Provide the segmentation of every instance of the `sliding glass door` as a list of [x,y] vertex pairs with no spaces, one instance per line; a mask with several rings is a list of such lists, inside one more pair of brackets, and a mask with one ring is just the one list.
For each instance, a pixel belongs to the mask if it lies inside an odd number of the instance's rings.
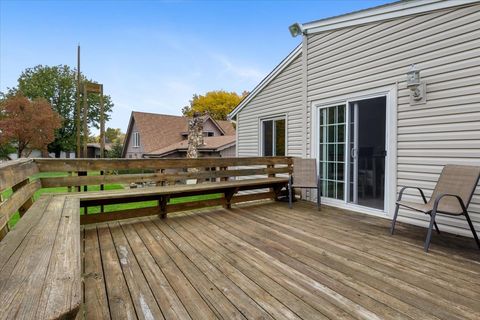
[[352,101],[348,101],[344,104],[325,107],[319,109],[319,150],[318,155],[320,172],[322,181],[322,193],[323,197],[342,200],[348,203],[384,210],[384,206],[386,143],[386,96],[382,97]]

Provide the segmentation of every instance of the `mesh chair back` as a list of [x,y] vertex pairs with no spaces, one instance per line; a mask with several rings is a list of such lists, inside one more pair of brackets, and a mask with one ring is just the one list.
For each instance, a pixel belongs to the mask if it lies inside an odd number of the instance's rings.
[[[450,165],[446,165],[442,171],[440,177],[429,201],[429,203],[433,203],[438,195],[445,194],[454,194],[460,196],[467,208],[468,206],[479,180],[480,174],[480,166]],[[451,208],[456,212],[462,212],[461,207],[457,200],[452,197],[446,197],[441,200],[443,206]]]
[[317,166],[316,159],[309,159],[293,158],[293,187],[304,188],[317,188]]

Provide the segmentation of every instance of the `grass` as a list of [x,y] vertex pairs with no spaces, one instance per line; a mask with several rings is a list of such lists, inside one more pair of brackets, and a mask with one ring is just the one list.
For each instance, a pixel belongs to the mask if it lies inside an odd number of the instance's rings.
[[[159,205],[157,201],[153,200],[154,201],[148,201],[131,203],[108,205],[104,205],[104,212],[110,212],[122,210],[141,208]],[[199,200],[214,199],[222,196],[219,194],[208,194],[210,195],[188,196],[190,197],[174,198],[169,202],[173,204],[178,203],[189,202]],[[37,200],[42,194],[51,193],[63,193],[68,191],[67,187],[57,187],[53,188],[40,188],[34,195],[34,200]],[[45,173],[39,173],[31,177],[33,179],[48,177],[60,177],[67,176],[67,173],[63,172],[49,172]],[[9,222],[9,227],[12,228],[19,221],[20,217],[17,211],[11,218]],[[114,190],[123,189],[123,186],[119,184],[109,184],[104,186],[104,190]],[[88,207],[88,214],[93,214],[100,213],[100,206]],[[4,200],[10,197],[12,193],[12,189],[8,189],[1,193]],[[100,191],[100,186],[89,186],[87,191]],[[95,172],[88,175],[96,175],[100,172]]]

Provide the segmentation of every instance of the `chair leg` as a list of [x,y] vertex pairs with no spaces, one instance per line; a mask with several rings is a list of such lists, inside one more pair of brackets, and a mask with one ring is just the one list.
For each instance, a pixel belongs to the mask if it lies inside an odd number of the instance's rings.
[[470,218],[468,214],[469,213],[465,211],[464,213],[467,221],[471,230],[478,247],[480,250],[480,242],[477,234],[472,223]]
[[434,222],[434,226],[438,234],[440,234],[440,232],[438,226],[436,222]]
[[394,232],[396,221],[398,214],[399,208],[399,204],[396,204],[396,207],[392,222],[391,226],[391,230],[390,231],[392,236],[394,233]]
[[289,202],[289,208],[292,209],[292,203],[293,201],[292,196],[293,192],[292,191],[292,187],[290,183],[288,186]]
[[427,234],[426,240],[424,246],[424,251],[427,252],[428,252],[429,247],[431,239],[432,231],[433,227],[435,222],[436,210],[433,210],[431,214],[431,218]]
[[317,187],[317,210],[320,210],[321,206],[321,197],[320,188]]

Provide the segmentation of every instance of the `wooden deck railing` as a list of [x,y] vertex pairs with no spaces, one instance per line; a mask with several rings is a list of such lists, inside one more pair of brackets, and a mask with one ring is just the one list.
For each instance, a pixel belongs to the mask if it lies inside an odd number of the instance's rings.
[[[14,161],[10,161],[0,165],[0,196],[5,190],[12,189],[12,194],[6,199],[0,199],[0,240],[8,231],[8,222],[18,210],[21,217],[32,204],[35,192],[41,188],[66,187],[73,192],[88,191],[88,186],[114,184],[148,183],[156,186],[183,184],[188,180],[195,179],[200,182],[226,181],[236,179],[242,179],[253,176],[272,177],[278,174],[287,174],[291,172],[292,159],[288,157],[251,157],[247,158],[210,158],[188,159],[22,159]],[[171,205],[174,211],[200,207],[204,205],[222,205],[222,200],[211,199],[180,205]],[[243,196],[243,200],[266,198],[272,195],[267,192],[249,196]],[[39,174],[44,172],[69,173],[56,177],[52,177]],[[144,209],[145,213],[151,212],[154,208]],[[115,214],[111,213],[113,218]]]
[[[21,160],[12,161],[0,164],[0,240],[8,233],[8,223],[12,216],[18,211],[21,218],[33,203],[33,197],[36,191],[41,188],[41,184],[39,180],[30,180],[30,176],[31,176],[39,172],[38,167],[34,160],[30,159],[19,159]],[[5,191],[11,189],[12,193],[5,201],[2,196]]]

